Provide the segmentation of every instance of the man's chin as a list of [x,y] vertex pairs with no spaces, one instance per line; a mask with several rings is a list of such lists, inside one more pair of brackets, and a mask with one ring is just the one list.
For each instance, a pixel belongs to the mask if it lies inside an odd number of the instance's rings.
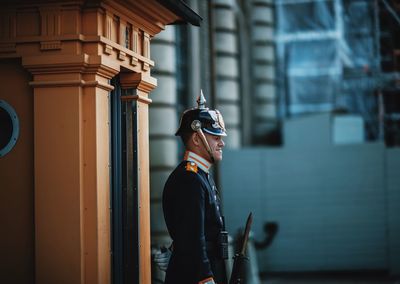
[[222,160],[222,154],[218,154],[214,156],[215,163],[216,162],[218,162]]

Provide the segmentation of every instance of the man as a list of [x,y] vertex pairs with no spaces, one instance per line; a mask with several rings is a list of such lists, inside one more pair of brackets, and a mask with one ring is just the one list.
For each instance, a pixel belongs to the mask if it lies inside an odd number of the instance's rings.
[[225,144],[222,138],[226,133],[223,119],[218,110],[211,110],[205,107],[205,100],[202,92],[197,101],[199,107],[187,110],[183,114],[176,135],[181,137],[186,149],[184,159],[170,175],[165,185],[163,193],[163,206],[164,216],[169,233],[173,241],[172,248],[172,253],[166,273],[165,284],[196,284],[227,283],[224,259],[227,259],[227,236],[223,217],[220,210],[220,202],[219,195],[214,182],[209,172],[210,168],[214,163],[222,160],[222,150]]

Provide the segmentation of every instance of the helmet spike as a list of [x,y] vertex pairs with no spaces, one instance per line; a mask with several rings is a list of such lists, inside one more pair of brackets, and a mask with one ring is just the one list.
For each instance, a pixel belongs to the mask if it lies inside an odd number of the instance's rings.
[[198,109],[205,109],[205,106],[206,100],[203,94],[202,89],[201,90],[199,97],[197,99]]

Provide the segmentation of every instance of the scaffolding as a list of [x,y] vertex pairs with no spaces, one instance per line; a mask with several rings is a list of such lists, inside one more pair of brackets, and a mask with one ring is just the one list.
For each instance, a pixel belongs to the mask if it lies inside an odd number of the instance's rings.
[[[383,90],[391,86],[398,76],[395,68],[389,72],[383,72],[382,63],[387,58],[381,56],[381,43],[382,39],[381,26],[382,9],[388,9],[383,1],[357,0],[276,0],[277,25],[276,36],[279,81],[278,81],[280,100],[279,106],[281,118],[316,112],[345,112],[362,116],[365,123],[367,140],[383,140],[385,131],[385,98]],[[393,31],[388,31],[388,35],[393,37]]]

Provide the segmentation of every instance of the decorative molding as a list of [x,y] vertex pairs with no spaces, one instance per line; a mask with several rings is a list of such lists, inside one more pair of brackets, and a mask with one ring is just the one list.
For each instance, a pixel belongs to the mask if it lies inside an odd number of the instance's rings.
[[33,87],[57,87],[82,86],[83,84],[83,80],[61,80],[59,81],[33,81],[29,82],[29,85]]
[[137,73],[131,72],[129,73],[120,73],[120,83],[122,88],[125,89],[133,88],[137,89],[146,93],[150,93],[157,85],[157,80],[154,78],[148,75],[141,73]]
[[0,20],[1,24],[0,35],[0,39],[3,40],[10,40],[15,39],[16,35],[16,15],[15,11],[11,11],[13,12],[4,13],[0,13]]
[[108,1],[102,1],[101,5],[104,9],[113,13],[120,19],[132,20],[133,27],[134,26],[146,28],[147,32],[153,36],[164,30],[166,24],[175,22],[178,18],[178,17],[168,10],[164,8],[161,4],[155,3],[153,1],[143,0],[133,0],[129,1],[123,0],[112,0]]
[[107,91],[111,91],[114,90],[114,86],[113,86],[109,84],[104,83],[100,81],[84,81],[82,86],[85,87],[97,87],[103,89]]
[[113,16],[108,12],[106,12],[104,16],[104,31],[103,33],[104,37],[111,40],[112,38],[112,32],[113,20]]
[[51,88],[58,87],[98,87],[105,90],[110,91],[114,90],[114,88],[112,85],[104,83],[100,81],[95,81],[73,80],[61,80],[59,81],[33,81],[29,82],[29,85],[33,87]]
[[104,44],[104,53],[108,55],[111,55],[113,50],[113,47],[107,44]]
[[[85,15],[78,12],[78,17],[74,14],[65,14],[64,11],[71,11],[75,10],[80,6],[63,6],[63,4],[50,4],[38,9],[31,6],[29,8],[21,7],[17,9],[1,13],[7,25],[0,31],[2,38],[0,38],[0,58],[19,57],[23,56],[18,52],[23,50],[17,46],[34,43],[40,45],[35,56],[42,56],[41,52],[54,51],[58,51],[63,52],[64,45],[73,41],[82,46],[77,53],[82,51],[86,43],[95,43],[99,44],[103,54],[109,56],[109,60],[117,61],[116,64],[122,65],[131,70],[137,72],[143,71],[147,73],[154,66],[154,62],[150,58],[150,47],[151,31],[145,22],[137,22],[137,18],[129,18],[125,15],[132,15],[138,11],[133,12],[131,6],[129,12],[123,14],[115,9],[105,10],[108,5],[99,4],[102,8],[95,9],[88,7],[89,13]],[[85,27],[81,30],[67,30],[68,34],[63,34],[64,29],[62,26],[66,20],[66,15],[72,16],[76,25],[76,18],[82,17],[80,21],[84,21],[83,17],[96,17],[99,20],[98,29],[99,34],[86,34]],[[37,25],[37,29],[30,30],[22,24],[25,19],[28,19],[27,24],[32,27]],[[23,27],[28,32],[17,35],[17,26]],[[15,17],[22,11],[25,16]],[[85,34],[73,33],[74,32],[84,32]],[[22,22],[17,24],[17,21]]]
[[138,28],[132,28],[132,51],[136,53],[139,53],[139,32]]
[[118,54],[118,59],[122,61],[124,61],[126,58],[126,53],[122,51],[119,51]]
[[57,50],[61,49],[61,41],[45,41],[40,43],[40,49],[43,50]]
[[150,37],[148,33],[144,32],[143,33],[143,56],[147,58],[150,58]]
[[127,45],[126,38],[127,40],[126,31],[126,30],[128,26],[126,21],[122,19],[118,19],[120,20],[117,23],[119,32],[118,34],[118,38],[117,42],[122,46],[129,49],[129,43],[127,47]]
[[[154,66],[154,61],[130,50],[108,39],[104,37],[100,37],[100,39],[96,38],[101,42],[106,45],[107,45],[115,50],[122,51],[126,54],[127,57],[131,57],[130,63],[133,67],[138,65],[134,63],[139,62],[139,61],[143,63],[142,70],[148,71],[147,70],[151,69],[149,68]],[[108,53],[104,52],[109,55],[112,53]]]
[[134,56],[132,56],[130,64],[133,66],[137,66],[139,63],[138,58],[137,58]]
[[60,10],[56,7],[46,8],[48,7],[40,9],[41,29],[41,35],[44,36],[57,36],[61,34],[61,15]]
[[62,74],[69,73],[92,74],[97,74],[111,80],[120,70],[118,62],[103,61],[101,56],[83,54],[85,55],[77,55],[73,56],[69,55],[59,56],[60,55],[34,56],[36,55],[22,57],[22,65],[34,75],[43,74]]
[[146,104],[150,104],[152,101],[152,100],[145,96],[141,95],[129,95],[125,96],[121,96],[120,100],[121,99],[123,101],[129,101],[136,100],[142,102]]
[[16,51],[16,44],[14,43],[0,43],[0,53],[15,53]]

